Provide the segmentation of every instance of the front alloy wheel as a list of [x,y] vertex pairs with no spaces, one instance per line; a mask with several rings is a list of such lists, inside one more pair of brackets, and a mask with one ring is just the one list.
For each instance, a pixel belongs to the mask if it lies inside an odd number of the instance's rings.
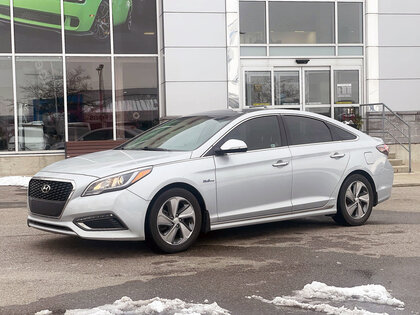
[[190,191],[180,188],[173,188],[162,193],[154,202],[147,216],[146,226],[146,240],[153,249],[163,252],[170,253],[179,252],[188,249],[197,238],[200,232],[201,228],[202,217],[200,205],[195,196]]

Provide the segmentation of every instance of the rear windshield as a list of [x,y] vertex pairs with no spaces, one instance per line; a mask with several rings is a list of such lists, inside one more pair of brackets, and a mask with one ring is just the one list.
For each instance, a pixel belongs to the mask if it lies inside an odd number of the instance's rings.
[[193,151],[199,147],[230,122],[236,118],[235,116],[223,116],[219,117],[201,116],[190,116],[176,119],[158,126],[140,135],[118,149],[121,150],[138,150],[161,151]]

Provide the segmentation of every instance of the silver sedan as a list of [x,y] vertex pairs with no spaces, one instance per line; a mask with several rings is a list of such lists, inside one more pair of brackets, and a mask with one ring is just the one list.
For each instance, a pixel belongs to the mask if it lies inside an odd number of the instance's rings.
[[329,215],[339,224],[354,226],[365,224],[374,206],[390,197],[393,180],[393,170],[387,158],[388,148],[381,139],[374,138],[330,118],[307,112],[280,110],[262,110],[243,112],[226,110],[181,117],[157,126],[114,149],[60,161],[45,168],[33,177],[28,189],[29,207],[28,225],[41,230],[99,240],[145,240],[155,249],[168,253],[179,252],[191,246],[201,232],[320,215]]

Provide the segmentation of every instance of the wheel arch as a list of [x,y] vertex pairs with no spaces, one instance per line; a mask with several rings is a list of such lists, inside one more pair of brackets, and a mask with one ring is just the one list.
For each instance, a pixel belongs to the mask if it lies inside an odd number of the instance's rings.
[[181,188],[186,190],[192,193],[196,198],[199,203],[202,213],[202,217],[201,232],[207,233],[210,229],[210,217],[206,207],[205,201],[200,192],[193,186],[189,184],[182,182],[176,182],[167,185],[160,189],[154,196],[148,206],[146,215],[146,219],[144,223],[147,229],[147,224],[150,211],[156,200],[161,194],[173,188]]
[[374,195],[374,199],[373,206],[376,206],[378,203],[378,196],[376,186],[374,181],[371,175],[367,172],[363,170],[354,170],[345,177],[341,186],[340,189],[341,191],[341,188],[344,183],[347,179],[349,177],[353,175],[358,174],[366,178],[369,182],[371,184]]

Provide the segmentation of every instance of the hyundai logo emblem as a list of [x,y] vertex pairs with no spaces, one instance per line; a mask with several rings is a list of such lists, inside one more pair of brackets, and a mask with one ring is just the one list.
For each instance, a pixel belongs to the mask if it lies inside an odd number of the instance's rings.
[[44,184],[41,189],[42,193],[46,194],[50,192],[51,188],[51,186],[47,184]]

